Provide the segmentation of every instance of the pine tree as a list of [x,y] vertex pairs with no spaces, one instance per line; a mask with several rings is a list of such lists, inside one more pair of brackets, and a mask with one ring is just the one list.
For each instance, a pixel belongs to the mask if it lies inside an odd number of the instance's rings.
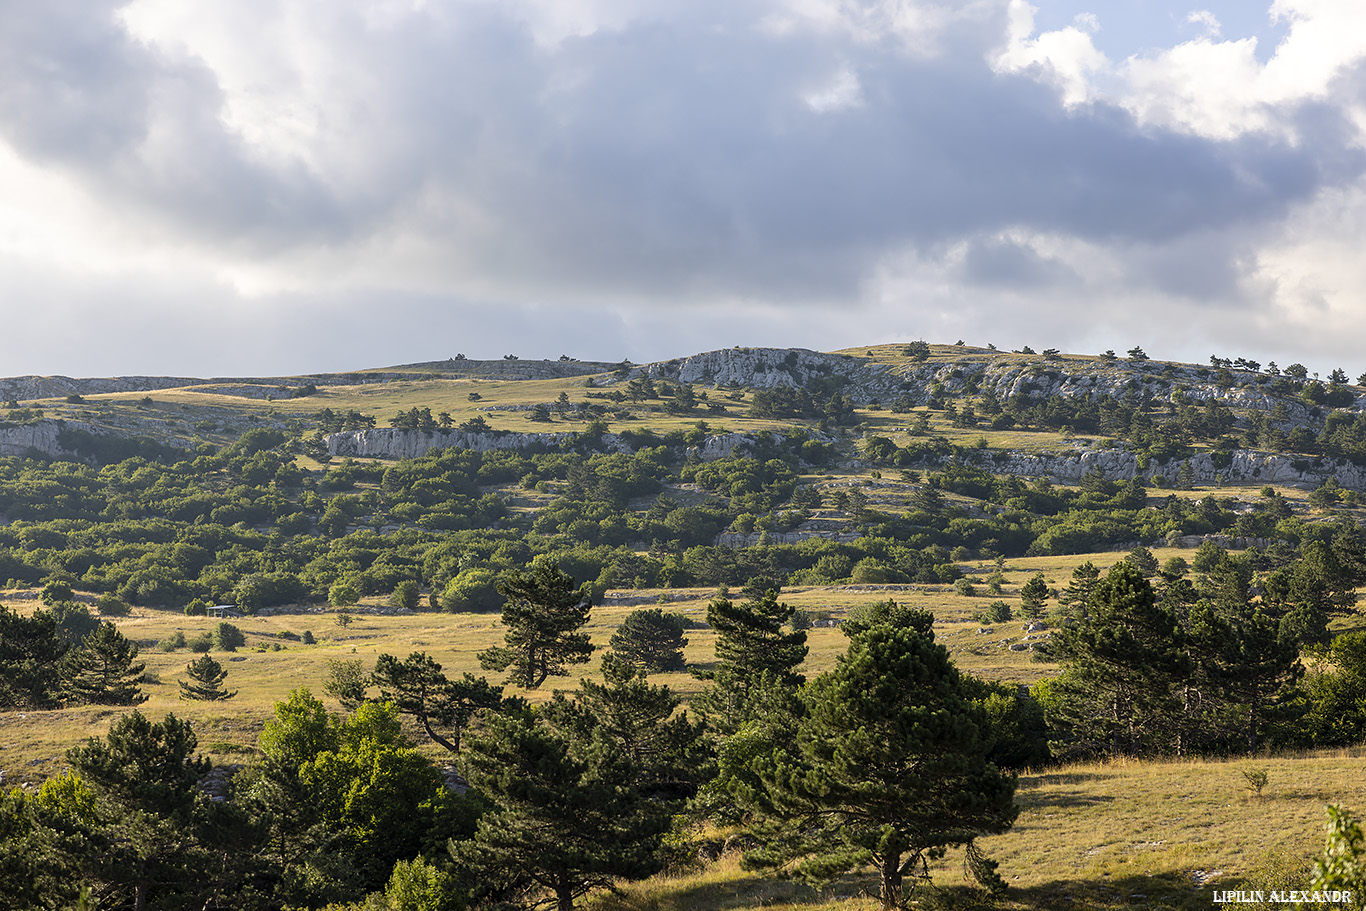
[[879,871],[883,911],[903,907],[905,878],[923,874],[926,862],[953,845],[969,845],[970,862],[990,887],[1004,885],[972,845],[976,837],[1006,831],[1018,815],[1014,803],[1015,779],[988,762],[981,730],[986,718],[963,692],[962,681],[946,650],[913,628],[876,625],[854,637],[836,669],[817,678],[801,694],[805,711],[791,749],[781,749],[758,763],[763,788],[753,799],[761,818],[753,830],[760,846],[744,855],[747,866],[776,867],[799,861],[791,870],[797,877],[820,883],[867,864]]
[[56,671],[63,656],[70,646],[60,634],[56,620],[49,611],[37,611],[30,617],[25,617],[0,604],[0,709],[48,708],[55,705],[60,695],[60,679]]
[[73,702],[106,705],[135,705],[146,701],[147,697],[141,693],[140,686],[144,679],[145,663],[134,663],[139,653],[137,646],[122,635],[111,622],[106,621],[86,637],[78,647],[67,654],[63,661],[63,673],[66,691]]
[[703,725],[689,719],[686,712],[675,713],[682,700],[668,686],[650,684],[645,676],[607,654],[603,663],[604,684],[584,678],[574,700],[557,691],[555,700],[546,707],[545,716],[552,726],[578,742],[592,742],[630,762],[632,786],[651,800],[679,801],[692,797],[712,770],[701,739]]
[[566,675],[565,665],[586,663],[594,649],[588,635],[579,631],[588,621],[592,605],[589,596],[551,560],[541,559],[534,562],[530,573],[515,573],[498,582],[498,590],[506,599],[501,622],[509,629],[505,635],[506,647],[486,649],[478,655],[482,667],[489,670],[510,670],[508,679],[528,689],[539,688],[548,677]]
[[106,738],[91,738],[66,754],[76,774],[95,793],[95,828],[88,841],[73,844],[81,880],[96,884],[101,906],[138,909],[214,907],[215,897],[232,893],[236,869],[225,861],[226,843],[242,835],[240,820],[230,806],[211,803],[198,785],[211,763],[195,755],[197,739],[189,724],[170,714],[155,724],[136,711],[113,722]]
[[890,625],[894,627],[908,627],[933,640],[933,613],[927,610],[897,603],[893,598],[870,605],[861,605],[850,610],[847,618],[840,630],[851,639],[876,625]]
[[181,699],[188,700],[217,701],[229,699],[236,695],[237,691],[228,691],[222,687],[228,672],[210,655],[206,654],[186,665],[186,672],[190,678],[189,683],[183,680],[179,681]]
[[1191,671],[1175,616],[1158,602],[1150,584],[1131,563],[1119,562],[1102,579],[1092,597],[1090,618],[1078,625],[1056,631],[1051,640],[1049,652],[1063,664],[1063,673],[1049,685],[1049,721],[1067,738],[1060,751],[1135,755],[1166,741],[1180,708],[1173,688]]
[[593,889],[654,874],[661,865],[658,850],[669,822],[663,804],[646,799],[631,783],[632,765],[619,753],[568,739],[528,712],[486,715],[482,725],[467,736],[463,771],[472,786],[491,801],[495,807],[480,818],[475,836],[469,843],[451,842],[456,861],[472,865],[486,884],[495,884],[505,892],[523,892],[533,905],[545,893],[552,897],[557,911],[572,911],[575,899]]
[[[452,753],[458,752],[462,732],[477,710],[498,707],[502,701],[502,688],[490,685],[485,678],[475,678],[467,672],[459,681],[452,681],[443,673],[441,665],[422,652],[414,652],[403,662],[388,654],[378,656],[373,678],[385,700],[392,701],[400,713],[410,715],[420,723],[430,739]],[[435,724],[451,730],[448,734],[438,733]]]
[[1141,545],[1137,545],[1129,551],[1124,559],[1138,569],[1145,578],[1150,578],[1158,573],[1159,567],[1158,561],[1148,548]]
[[684,618],[677,614],[665,614],[659,607],[632,611],[610,638],[610,646],[616,657],[634,669],[659,672],[682,671],[685,666],[683,651],[689,640],[683,636]]
[[805,679],[796,671],[807,655],[806,632],[800,630],[784,631],[784,625],[790,623],[794,611],[790,605],[779,601],[776,591],[770,590],[757,600],[736,604],[725,598],[716,598],[708,604],[707,623],[716,632],[715,667],[711,674],[714,685],[697,699],[698,708],[720,733],[733,733],[746,722],[770,714],[785,692],[791,694]]
[[1297,641],[1281,636],[1278,622],[1256,606],[1245,602],[1236,613],[1200,613],[1201,634],[1196,641],[1200,647],[1192,649],[1193,657],[1222,700],[1240,720],[1241,736],[1249,756],[1256,751],[1268,726],[1294,697],[1294,686],[1303,674]]
[[1059,596],[1058,602],[1067,608],[1069,614],[1077,619],[1083,620],[1087,618],[1089,601],[1099,581],[1099,569],[1089,560],[1074,569],[1071,580]]
[[1021,612],[1026,618],[1037,619],[1043,612],[1044,606],[1050,595],[1047,583],[1042,574],[1038,573],[1021,587]]

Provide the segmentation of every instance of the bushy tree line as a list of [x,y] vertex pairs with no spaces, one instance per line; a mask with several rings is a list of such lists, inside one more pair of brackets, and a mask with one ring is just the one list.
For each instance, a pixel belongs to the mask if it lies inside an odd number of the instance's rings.
[[[236,604],[245,610],[324,599],[339,582],[363,596],[390,595],[411,606],[413,585],[431,606],[455,610],[497,610],[497,579],[542,554],[551,555],[601,591],[610,587],[739,584],[758,576],[791,583],[954,582],[962,549],[976,556],[1077,553],[1170,536],[1221,532],[1298,544],[1302,525],[1281,498],[1267,498],[1251,512],[1236,513],[1218,498],[1168,498],[1149,509],[1150,492],[1135,482],[1115,483],[1090,474],[1075,489],[990,474],[990,453],[928,440],[903,447],[876,436],[864,442],[865,457],[892,467],[928,459],[941,465],[913,483],[912,508],[896,514],[873,507],[859,488],[823,492],[800,477],[828,457],[828,446],[801,433],[758,435],[744,456],[704,462],[683,457],[691,431],[660,436],[644,430],[625,434],[633,453],[594,453],[591,432],[559,451],[489,452],[446,450],[392,464],[339,461],[320,471],[301,471],[294,463],[296,443],[278,431],[261,429],[220,450],[207,445],[178,463],[132,458],[100,468],[79,463],[0,460],[0,515],[11,523],[0,528],[0,578],[31,586],[53,578],[139,606],[180,607],[194,600]],[[718,532],[783,531],[829,505],[841,510],[863,537],[843,544],[824,541],[735,549],[714,545]],[[499,487],[547,492],[554,498],[532,512],[509,509]],[[683,505],[660,491],[669,482],[695,484],[715,497],[710,502]],[[978,513],[955,506],[951,494],[973,497],[991,508]]]
[[[1329,637],[1328,621],[1355,609],[1356,587],[1366,580],[1360,531],[1341,526],[1330,539],[1305,539],[1298,550],[1276,555],[1254,552],[1234,556],[1212,544],[1203,545],[1194,557],[1195,580],[1187,579],[1184,561],[1159,569],[1133,556],[1102,576],[1089,562],[1078,569],[1056,612],[1062,624],[1046,643],[1044,654],[1062,665],[1061,675],[1034,688],[1047,716],[1055,757],[1254,752],[1263,747],[1352,744],[1366,723],[1366,715],[1345,696],[1361,682],[1361,636]],[[1306,672],[1304,655],[1316,655],[1314,672]]]
[[67,603],[25,617],[0,604],[0,709],[43,709],[65,704],[133,705],[146,700],[139,690],[145,664],[136,661],[139,649],[119,632],[112,622],[97,622],[86,612]]

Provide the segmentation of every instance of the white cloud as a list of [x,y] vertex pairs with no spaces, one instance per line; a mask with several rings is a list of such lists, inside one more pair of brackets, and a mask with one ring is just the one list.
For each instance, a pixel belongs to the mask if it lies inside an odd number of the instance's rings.
[[998,72],[1031,73],[1057,89],[1068,107],[1099,100],[1124,107],[1144,126],[1179,130],[1215,140],[1228,140],[1248,133],[1263,132],[1295,142],[1301,138],[1292,113],[1295,106],[1329,101],[1334,84],[1366,58],[1366,31],[1360,27],[1361,9],[1358,0],[1276,0],[1267,12],[1270,20],[1288,23],[1288,32],[1265,63],[1259,59],[1256,37],[1222,40],[1220,22],[1208,9],[1191,12],[1186,20],[1205,29],[1202,36],[1167,49],[1135,55],[1121,61],[1111,61],[1096,48],[1089,35],[1104,24],[1104,17],[1086,13],[1085,23],[1035,34],[1034,9],[1024,0],[1011,0],[1009,41],[993,63]]
[[1098,26],[1095,16],[1087,16],[1071,26],[1034,36],[1034,9],[1023,0],[1011,0],[1009,8],[1009,29],[1007,46],[994,60],[995,71],[1003,73],[1035,73],[1046,82],[1058,88],[1065,105],[1072,107],[1084,103],[1097,95],[1096,77],[1107,69],[1108,61],[1094,45],[1091,36]]
[[1200,28],[1203,32],[1204,37],[1212,39],[1220,37],[1222,32],[1222,25],[1214,13],[1208,10],[1197,10],[1188,14],[1186,22]]
[[862,87],[856,73],[847,69],[839,71],[823,88],[804,96],[805,103],[815,112],[824,113],[857,107],[863,105]]

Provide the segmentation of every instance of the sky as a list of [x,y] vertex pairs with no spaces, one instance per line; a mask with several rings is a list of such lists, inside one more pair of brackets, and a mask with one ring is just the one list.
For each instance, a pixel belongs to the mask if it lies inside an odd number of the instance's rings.
[[0,320],[6,335],[0,375],[284,375],[411,363],[455,356],[651,361],[741,344],[826,350],[916,339],[1091,354],[1140,346],[1153,358],[1206,362],[1211,355],[1366,372],[1366,36],[1359,0],[1245,0],[1192,5],[1164,0],[375,0],[0,0]]

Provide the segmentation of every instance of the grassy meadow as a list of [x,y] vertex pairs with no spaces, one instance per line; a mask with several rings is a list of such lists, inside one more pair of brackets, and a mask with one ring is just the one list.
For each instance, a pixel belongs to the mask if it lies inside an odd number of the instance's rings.
[[[981,842],[1012,889],[995,907],[1006,909],[1205,908],[1214,889],[1293,886],[1321,847],[1326,803],[1366,809],[1364,751],[1353,749],[1223,760],[1120,761],[1025,771],[1019,781],[1020,817],[1011,832]],[[227,685],[239,695],[217,705],[180,701],[177,684],[192,653],[160,651],[155,643],[179,630],[190,638],[215,626],[215,619],[138,608],[116,625],[140,646],[150,679],[141,711],[155,718],[169,711],[194,722],[202,750],[220,764],[249,761],[262,725],[290,689],[305,686],[321,697],[330,659],[359,660],[370,668],[378,655],[427,651],[451,674],[480,673],[475,653],[502,639],[498,614],[378,614],[384,603],[376,597],[352,609],[346,627],[331,607],[232,620],[247,636],[247,645],[234,653],[214,653],[229,671]],[[1002,595],[963,596],[951,586],[926,585],[795,587],[782,596],[818,621],[809,633],[808,677],[832,666],[845,647],[845,636],[821,620],[844,617],[851,608],[890,597],[934,612],[937,636],[963,670],[995,680],[1030,684],[1056,669],[1008,646],[1026,640],[1020,621],[995,625],[988,634],[975,617],[996,596],[1017,606],[1019,586],[1040,571],[1054,588],[1065,585],[1076,565],[1088,558],[1103,567],[1123,557],[1117,553],[1068,557],[1031,557],[1006,560]],[[742,868],[733,849],[714,862],[690,864],[591,902],[600,911],[668,911],[762,907],[829,911],[875,907],[876,881],[869,876],[845,878],[821,891]],[[123,709],[83,707],[64,710],[0,713],[0,763],[7,783],[38,781],[65,769],[64,750],[88,736],[103,734]],[[711,589],[612,592],[594,609],[588,631],[601,649],[628,612],[646,605],[678,611],[702,626]],[[964,880],[961,850],[932,865],[932,884],[915,894],[920,907],[976,908],[984,897]],[[704,627],[687,631],[689,664],[705,667],[713,658],[713,633]],[[597,671],[598,659],[526,697],[537,701]],[[689,696],[703,684],[685,673],[652,676]],[[0,596],[19,611],[37,608],[36,593],[13,591]],[[1251,791],[1243,772],[1265,769],[1268,782],[1259,795]],[[974,581],[997,569],[995,562],[964,564]],[[317,640],[310,646],[288,637],[308,630]],[[446,758],[441,749],[424,743],[434,760]],[[1158,560],[1183,553],[1158,549]]]

